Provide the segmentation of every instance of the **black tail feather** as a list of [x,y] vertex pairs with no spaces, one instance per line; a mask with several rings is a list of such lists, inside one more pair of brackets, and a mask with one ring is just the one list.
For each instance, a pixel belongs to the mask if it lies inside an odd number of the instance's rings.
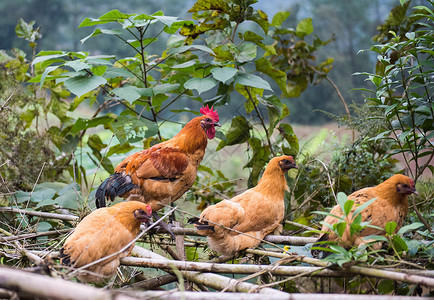
[[65,254],[64,252],[64,248],[61,248],[59,252],[59,256],[60,260],[63,265],[70,266],[71,264],[71,260],[70,260],[71,258],[69,254]]
[[200,221],[200,218],[196,217],[191,217],[193,218],[189,218],[187,222],[190,224],[195,224],[197,230],[212,230],[214,233],[214,226],[210,225],[209,224],[207,221]]
[[96,207],[98,208],[106,206],[106,199],[112,201],[114,200],[116,196],[121,196],[131,190],[139,187],[133,183],[130,176],[122,173],[114,173],[103,182],[98,188],[95,195],[96,199]]

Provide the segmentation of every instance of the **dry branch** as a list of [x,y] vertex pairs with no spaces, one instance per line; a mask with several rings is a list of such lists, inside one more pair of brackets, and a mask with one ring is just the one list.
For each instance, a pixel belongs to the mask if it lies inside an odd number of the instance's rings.
[[[426,286],[432,288],[434,287],[434,279],[432,278],[416,275],[408,274],[397,272],[377,269],[358,266],[352,266],[345,268],[341,269],[346,270],[356,274],[360,274],[368,276],[387,279],[421,285]],[[296,258],[298,261],[307,263],[323,267],[330,267],[333,265],[331,263],[317,259],[300,256]],[[252,249],[247,249],[246,252],[261,255],[265,255],[280,258],[286,258],[290,256],[288,254],[271,252],[269,251],[256,250]]]
[[41,217],[48,218],[57,219],[69,221],[75,221],[79,219],[77,216],[64,214],[50,213],[45,212],[33,211],[25,210],[16,208],[8,207],[0,207],[0,211],[5,212],[12,212],[21,214]]
[[60,230],[48,231],[44,232],[34,233],[30,233],[19,235],[14,236],[0,237],[0,242],[7,242],[25,239],[35,238],[45,236],[55,236],[70,232],[72,230],[70,229],[62,229]]
[[[309,243],[314,243],[317,239],[318,238],[310,237],[287,236],[277,235],[268,235],[263,239],[266,241],[273,243],[289,245],[297,245],[295,246],[305,245]],[[196,230],[192,228],[172,227],[171,229],[174,234],[177,235],[181,235],[200,236],[196,231]]]
[[37,274],[30,273],[14,269],[0,267],[0,287],[8,290],[29,295],[33,298],[40,297],[52,299],[65,300],[95,299],[102,300],[130,300],[134,299],[129,296],[118,294],[110,291],[99,289],[89,286],[60,279]]
[[[172,300],[186,299],[191,300],[201,300],[205,299],[210,300],[265,300],[346,300],[350,299],[359,300],[364,300],[373,299],[373,295],[359,295],[337,294],[287,294],[283,296],[281,295],[267,294],[264,298],[264,294],[240,293],[227,293],[209,292],[205,293],[195,292],[159,291],[149,291],[145,292],[132,292],[127,294],[141,298],[151,299]],[[415,297],[403,296],[381,295],[374,295],[375,299],[382,300],[412,300],[416,299]]]
[[126,257],[122,259],[122,265],[145,267],[156,268],[166,270],[171,270],[173,266],[180,270],[205,272],[218,273],[246,274],[250,274],[266,270],[273,275],[286,276],[291,276],[306,273],[312,273],[311,276],[328,277],[346,277],[353,276],[353,274],[347,271],[324,270],[320,267],[281,266],[270,269],[270,265],[259,265],[237,264],[224,264],[200,262],[170,261],[159,259],[150,259],[130,257]]
[[[286,297],[289,294],[270,288],[259,288],[259,286],[253,284],[242,282],[237,281],[237,280],[211,273],[202,273],[190,271],[180,271],[183,276],[194,283],[199,284],[216,289],[221,290],[226,288],[230,291],[237,292],[248,292],[252,290],[257,289],[258,293],[263,293],[279,295],[282,297]],[[132,254],[144,258],[157,259],[164,260],[168,263],[172,262],[172,261],[162,256],[145,249],[136,245],[133,250]],[[123,261],[121,258],[121,265]]]

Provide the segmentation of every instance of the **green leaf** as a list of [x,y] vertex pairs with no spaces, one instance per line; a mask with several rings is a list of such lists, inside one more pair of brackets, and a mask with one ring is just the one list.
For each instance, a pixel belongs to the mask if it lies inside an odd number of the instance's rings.
[[48,222],[39,222],[37,225],[36,232],[42,232],[49,231],[52,227],[52,225]]
[[185,52],[191,50],[198,50],[203,51],[212,55],[216,55],[215,54],[212,49],[206,46],[202,45],[190,45],[186,46],[183,46],[169,50],[168,53],[169,55],[173,55]]
[[254,11],[253,14],[249,15],[247,15],[247,19],[252,21],[258,24],[263,30],[265,34],[268,34],[269,25],[271,25],[269,23],[267,14],[265,13],[261,10],[256,10],[258,11]]
[[302,39],[307,35],[311,34],[313,31],[312,19],[310,18],[305,18],[299,22],[296,28],[296,35],[301,39]]
[[348,199],[346,194],[342,192],[339,192],[337,195],[337,201],[342,211],[345,212],[345,203],[346,203]]
[[243,63],[251,61],[255,59],[257,54],[257,47],[255,44],[246,42],[248,43],[243,43],[239,46],[237,48],[238,51],[235,52],[235,60],[240,63]]
[[362,239],[367,241],[371,240],[383,242],[388,242],[388,239],[386,237],[378,235],[371,235],[367,236],[362,238]]
[[392,242],[394,247],[398,253],[400,253],[404,251],[408,251],[408,247],[406,243],[400,236],[396,235],[394,235],[392,239]]
[[279,132],[288,143],[290,147],[291,148],[283,147],[284,154],[288,155],[295,156],[299,153],[299,143],[297,135],[295,134],[293,129],[291,125],[287,124],[280,124],[278,130],[279,128]]
[[90,38],[101,34],[114,35],[120,35],[122,34],[122,30],[115,30],[101,29],[97,28],[99,29],[94,30],[91,34],[82,39],[81,38],[81,43],[83,43],[89,39]]
[[134,86],[124,86],[122,87],[113,89],[112,92],[112,93],[121,98],[126,100],[131,104],[136,100],[140,98],[141,96],[140,89]]
[[225,67],[219,68],[221,67],[217,67],[210,70],[213,76],[215,79],[224,83],[231,79],[237,74],[238,70],[234,68],[230,67]]
[[289,96],[286,87],[287,77],[286,73],[273,67],[270,61],[264,57],[260,58],[255,61],[256,70],[265,74],[269,76],[277,83],[284,95],[288,97]]
[[391,221],[387,223],[386,222],[385,229],[385,230],[388,235],[392,235],[394,232],[397,226],[396,222],[392,221]]
[[347,215],[351,212],[352,207],[353,209],[354,201],[348,199],[345,203],[344,206],[344,210],[342,210],[346,213],[344,214]]
[[337,226],[336,227],[336,231],[338,235],[338,236],[342,237],[344,232],[346,228],[347,223],[345,222],[337,222],[339,223],[335,223],[333,227]]
[[124,143],[126,144],[117,144],[111,147],[110,148],[106,156],[109,157],[114,154],[123,154],[128,152],[136,148],[128,143]]
[[216,150],[217,152],[225,146],[233,145],[243,143],[247,141],[250,137],[250,132],[251,126],[248,122],[244,116],[239,116],[232,119],[231,126],[228,130],[225,135],[226,137],[226,141],[221,141],[218,146]]
[[67,79],[64,83],[66,87],[67,88],[73,93],[79,97],[84,94],[100,86],[101,85],[106,83],[107,81],[104,77],[98,76],[89,76],[83,75],[85,76],[78,76],[71,78]]
[[271,26],[278,27],[280,27],[285,20],[290,16],[290,12],[286,11],[281,11],[277,13],[276,13],[273,18],[271,24]]
[[248,186],[251,187],[256,186],[260,175],[262,171],[270,159],[270,148],[263,146],[261,140],[255,137],[251,137],[248,142],[250,146],[253,150],[253,155],[251,159],[245,166],[252,168],[252,170],[248,180]]
[[158,131],[158,126],[154,123],[142,118],[137,120],[137,117],[129,115],[120,115],[112,124],[113,130],[117,138],[121,144],[138,142],[144,139],[155,135]]
[[235,82],[241,85],[249,86],[257,88],[264,89],[272,91],[271,87],[268,82],[264,80],[258,76],[251,74],[243,73],[239,72],[235,77]]
[[178,89],[180,86],[181,85],[177,83],[171,84],[172,83],[168,83],[164,84],[157,85],[152,89],[154,94],[154,95],[163,94]]
[[189,89],[195,89],[200,94],[207,91],[211,89],[217,85],[217,83],[213,78],[207,77],[209,78],[192,78],[186,82],[184,84],[184,88]]
[[251,31],[245,31],[243,37],[243,38],[245,41],[249,41],[255,43],[257,43],[263,40],[265,38]]
[[199,0],[194,3],[194,4],[192,8],[188,11],[189,13],[198,12],[206,10],[217,10],[215,11],[230,13],[230,8],[225,0]]
[[96,127],[100,125],[104,125],[109,123],[113,121],[113,118],[109,116],[100,116],[102,117],[97,117],[92,119],[88,119],[78,118],[74,125],[69,132],[73,133],[77,133],[83,130],[90,128]]
[[397,233],[398,235],[402,235],[408,231],[417,229],[424,226],[424,224],[419,222],[415,222],[405,226],[401,227]]

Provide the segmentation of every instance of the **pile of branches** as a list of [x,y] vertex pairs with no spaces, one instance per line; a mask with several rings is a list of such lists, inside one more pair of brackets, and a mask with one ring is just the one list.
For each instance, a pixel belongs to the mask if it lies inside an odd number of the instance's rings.
[[[43,212],[7,207],[0,207],[3,220],[10,219],[9,230],[1,229],[0,242],[2,246],[0,251],[2,266],[0,270],[0,298],[16,299],[22,297],[60,299],[126,299],[139,298],[178,299],[182,297],[189,299],[201,299],[205,298],[220,299],[262,298],[265,292],[267,299],[308,299],[349,297],[348,295],[328,294],[301,294],[312,291],[301,280],[320,280],[327,281],[331,278],[375,278],[407,283],[426,292],[434,289],[434,272],[407,261],[398,261],[390,265],[376,265],[368,267],[352,264],[336,267],[329,262],[297,254],[293,252],[285,246],[303,246],[314,242],[317,238],[282,235],[268,235],[263,242],[266,248],[245,250],[229,264],[220,257],[205,262],[187,261],[186,248],[193,248],[206,254],[206,242],[191,228],[183,228],[178,222],[172,230],[176,236],[175,240],[161,234],[150,234],[137,241],[131,257],[121,258],[121,270],[103,289],[76,282],[72,275],[74,270],[64,268],[58,261],[58,250],[79,219],[77,215]],[[38,224],[45,222],[56,225],[54,230],[38,232],[23,232],[17,233],[24,222],[29,222],[35,218],[39,220]],[[286,283],[297,282],[298,295],[283,291]],[[371,281],[367,280],[372,285],[371,292],[376,293],[375,286]],[[329,291],[336,291],[336,286],[329,285]],[[32,226],[27,226],[25,231],[31,230]],[[159,274],[151,269],[159,269]],[[174,289],[167,288],[175,285]],[[297,225],[305,229],[304,225]]]

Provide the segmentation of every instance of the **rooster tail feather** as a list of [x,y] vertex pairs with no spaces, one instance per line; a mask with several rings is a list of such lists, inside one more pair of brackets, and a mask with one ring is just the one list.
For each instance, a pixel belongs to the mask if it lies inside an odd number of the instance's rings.
[[121,196],[135,188],[138,188],[138,186],[132,182],[131,176],[123,173],[114,173],[103,182],[98,188],[95,195],[96,199],[96,207],[98,208],[106,206],[106,199],[112,201],[114,200],[116,196]]

